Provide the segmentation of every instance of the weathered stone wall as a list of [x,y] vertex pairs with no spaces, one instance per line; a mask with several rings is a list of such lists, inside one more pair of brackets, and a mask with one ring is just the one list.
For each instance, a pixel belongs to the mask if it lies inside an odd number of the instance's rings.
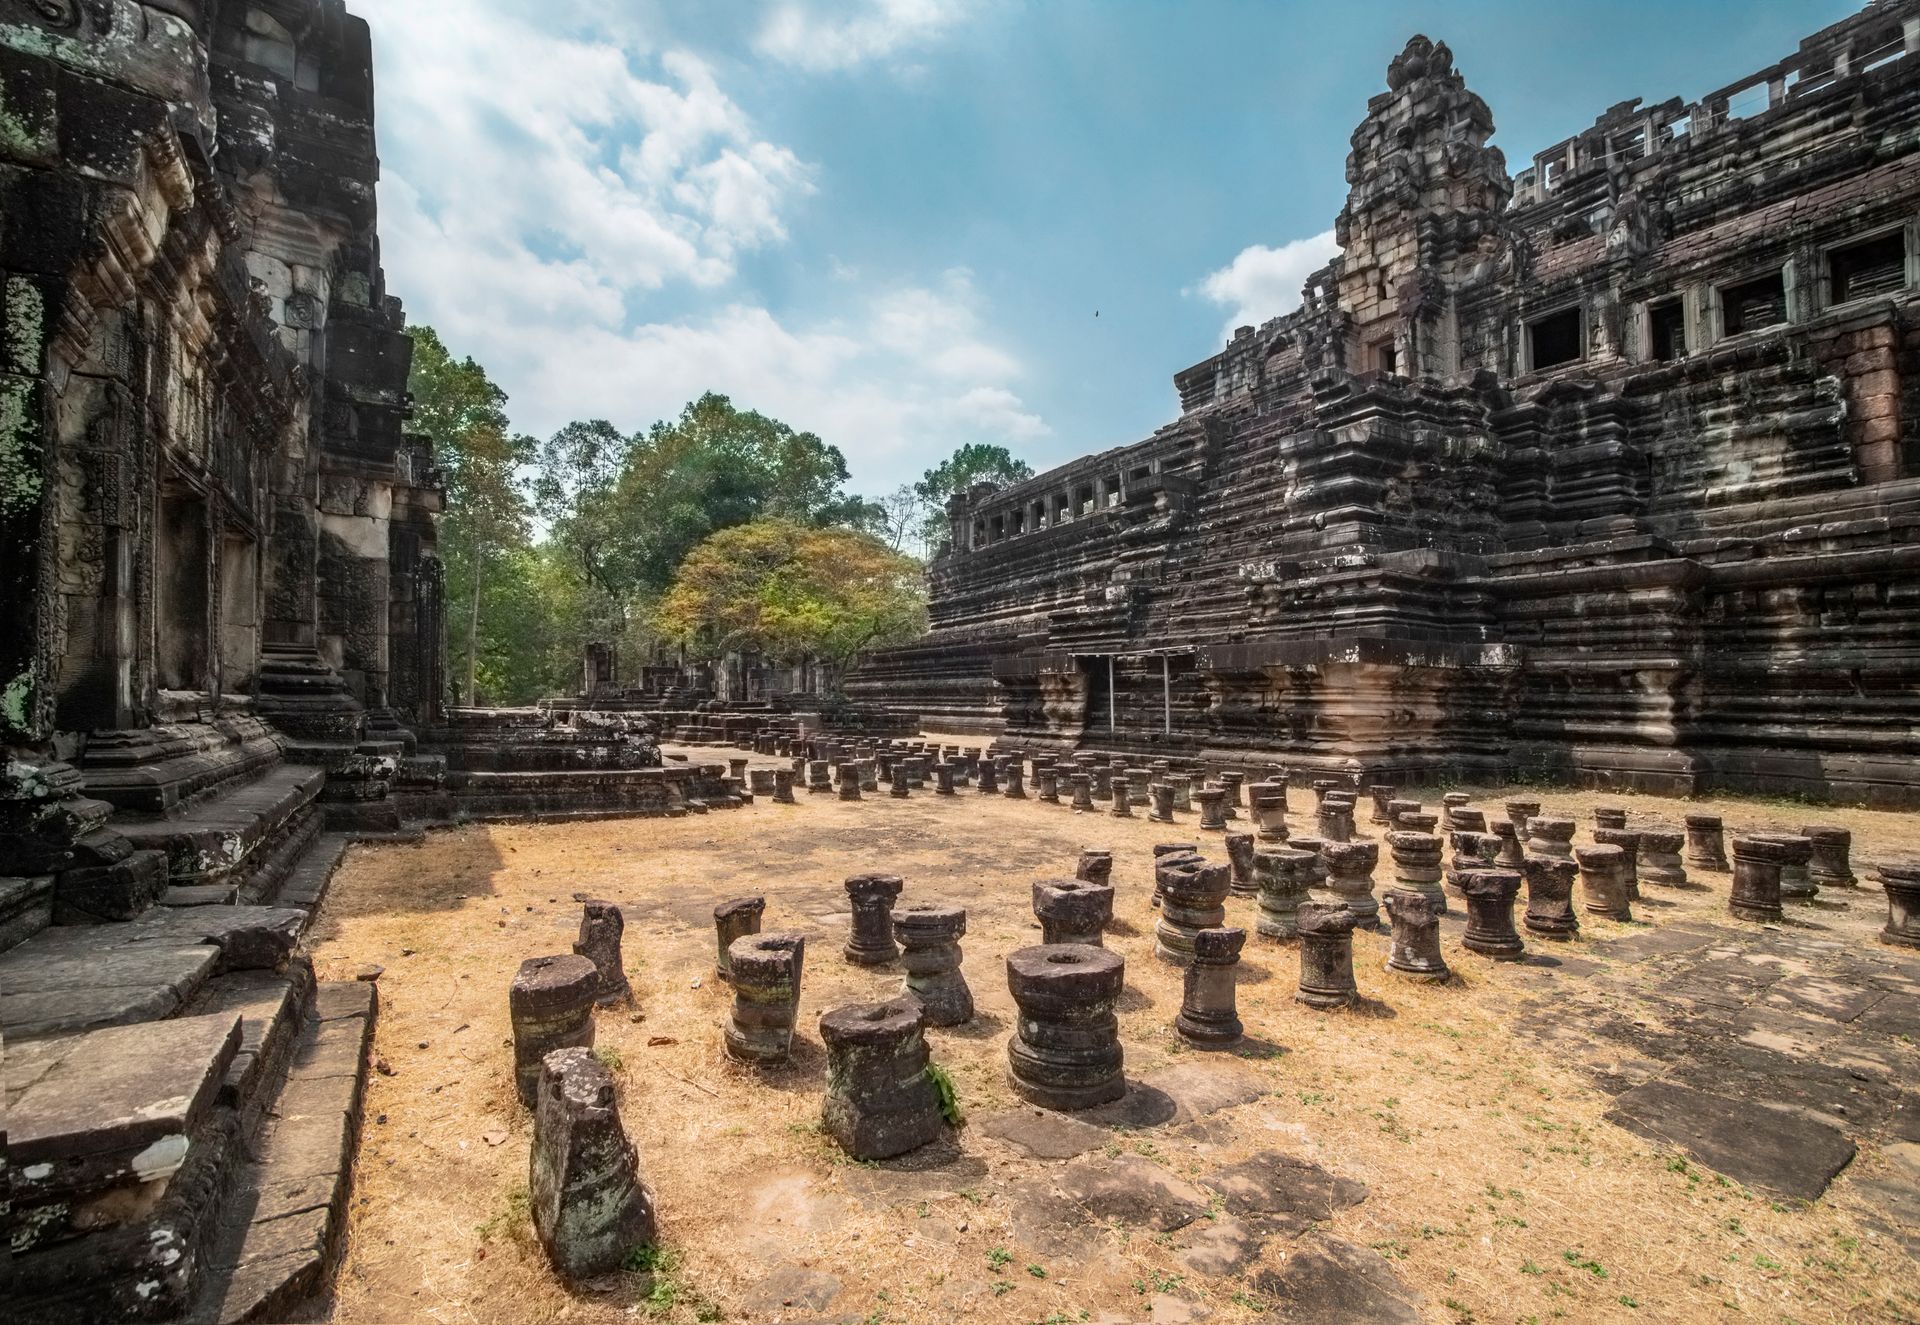
[[869,659],[848,689],[924,712],[931,726],[999,726],[1026,745],[1173,749],[1343,773],[1520,772],[1686,793],[1716,787],[1920,804],[1920,371],[1920,59],[1920,2],[1885,0],[1804,41],[1792,57],[1697,102],[1623,103],[1510,178],[1485,104],[1467,88],[1444,44],[1410,41],[1353,137],[1338,259],[1308,280],[1299,312],[1237,333],[1223,352],[1174,376],[1183,415],[1150,439],[951,504],[952,545],[931,567],[931,638]]

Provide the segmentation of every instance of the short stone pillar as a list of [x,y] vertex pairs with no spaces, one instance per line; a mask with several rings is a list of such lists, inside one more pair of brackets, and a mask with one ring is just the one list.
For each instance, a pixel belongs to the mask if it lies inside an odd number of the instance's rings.
[[1007,765],[1002,792],[1003,797],[1011,799],[1027,799],[1028,795],[1024,784],[1023,761],[1016,759],[1010,759]]
[[1227,770],[1220,773],[1217,780],[1225,794],[1224,805],[1227,818],[1238,818],[1237,811],[1243,806],[1242,787],[1245,781],[1245,774],[1235,771]]
[[1216,1049],[1230,1046],[1242,1039],[1243,1029],[1236,1006],[1237,967],[1246,937],[1244,928],[1215,928],[1200,931],[1195,937],[1192,962],[1186,968],[1181,1009],[1175,1020],[1175,1028],[1183,1042],[1198,1049]]
[[1202,863],[1190,868],[1168,871],[1163,878],[1161,917],[1155,929],[1155,955],[1163,961],[1184,966],[1192,959],[1194,937],[1200,930],[1221,927],[1225,917],[1224,904],[1230,888],[1229,869],[1227,865]]
[[529,1211],[536,1236],[554,1269],[570,1283],[618,1273],[635,1247],[655,1241],[657,1233],[652,1199],[642,1180],[638,1156],[620,1120],[614,1085],[608,1070],[587,1047],[556,1048],[541,1061],[529,1162]]
[[1419,832],[1433,834],[1437,832],[1438,816],[1428,812],[1415,812],[1401,815],[1395,826],[1403,831]]
[[1491,826],[1493,834],[1500,842],[1500,846],[1493,854],[1493,863],[1497,868],[1505,870],[1518,870],[1527,857],[1526,849],[1520,845],[1520,831],[1507,819],[1495,819]]
[[1234,895],[1251,896],[1258,892],[1254,872],[1255,840],[1253,833],[1230,831],[1225,834],[1224,843],[1230,867],[1231,891]]
[[1526,846],[1530,853],[1560,859],[1570,859],[1573,853],[1572,840],[1577,827],[1574,820],[1566,818],[1535,816],[1529,819]]
[[1035,791],[1035,799],[1044,803],[1059,803],[1058,779],[1059,775],[1056,769],[1050,766],[1044,768],[1036,768],[1033,775]]
[[1392,830],[1386,836],[1392,862],[1395,886],[1427,895],[1433,900],[1435,912],[1446,912],[1447,902],[1442,886],[1441,839],[1431,833],[1400,830]]
[[1682,861],[1683,832],[1663,824],[1638,830],[1637,874],[1641,883],[1662,887],[1685,887],[1688,881]]
[[1091,766],[1090,771],[1093,781],[1092,794],[1094,799],[1107,802],[1112,796],[1112,780],[1114,771],[1110,765],[1099,763]]
[[1319,805],[1317,811],[1317,823],[1318,835],[1326,841],[1338,843],[1351,841],[1355,830],[1354,818],[1355,810],[1354,802],[1329,794]]
[[1505,802],[1503,808],[1523,847],[1528,841],[1530,830],[1530,821],[1541,813],[1541,802],[1529,800],[1510,800]]
[[1193,843],[1176,844],[1158,844],[1153,847],[1154,867],[1154,888],[1150,903],[1154,907],[1160,907],[1164,895],[1166,874],[1171,871],[1204,863]]
[[750,770],[748,776],[750,790],[756,796],[773,796],[775,788],[775,769],[763,767],[757,767]]
[[1298,936],[1298,908],[1307,903],[1315,858],[1313,853],[1292,848],[1256,851],[1254,869],[1258,899],[1257,934],[1265,939],[1290,940]]
[[723,981],[731,980],[729,953],[732,943],[737,939],[760,932],[766,903],[763,896],[740,896],[716,904],[713,912],[717,949],[715,971],[716,977]]
[[592,1048],[595,1028],[592,1012],[600,984],[600,972],[587,957],[571,954],[529,958],[521,964],[509,988],[509,1008],[513,1039],[517,1093],[524,1107],[535,1108],[545,1056],[556,1050],[575,1047]]
[[1314,1009],[1328,1010],[1351,1005],[1358,997],[1352,961],[1354,914],[1346,908],[1309,902],[1299,908],[1298,932],[1301,943],[1301,963],[1296,1001]]
[[774,1064],[786,1061],[789,1054],[799,997],[804,956],[805,937],[796,933],[770,932],[738,938],[729,948],[728,963],[731,969],[734,1000],[723,1034],[727,1053],[735,1060],[751,1064]]
[[1390,800],[1388,808],[1389,827],[1393,829],[1403,829],[1403,820],[1408,816],[1419,814],[1423,808],[1421,802],[1403,798]]
[[1150,788],[1152,803],[1149,818],[1157,822],[1172,822],[1174,818],[1174,789],[1169,782],[1156,782]]
[[744,780],[746,776],[749,760],[745,758],[729,758],[727,762],[728,766],[728,776],[737,779]]
[[954,774],[954,765],[951,761],[943,760],[934,765],[935,794],[951,796],[956,794]]
[[1511,870],[1484,869],[1466,872],[1460,884],[1466,901],[1468,921],[1461,945],[1471,952],[1497,960],[1518,960],[1524,956],[1525,946],[1514,926],[1513,907],[1522,883],[1522,874]]
[[1022,1098],[1040,1107],[1065,1111],[1085,1109],[1119,1099],[1126,1090],[1115,1005],[1124,985],[1124,959],[1112,950],[1082,945],[1034,946],[1016,950],[1005,959],[1009,989],[1019,1011],[1008,1051],[1011,1085]]
[[1858,882],[1850,867],[1851,832],[1844,827],[1817,824],[1803,826],[1799,833],[1811,842],[1811,856],[1808,867],[1812,882],[1818,887],[1855,888]]
[[926,1010],[928,1026],[958,1026],[973,1020],[973,993],[960,969],[961,956],[960,941],[967,933],[966,907],[943,906],[933,902],[915,902],[893,911],[893,935],[900,945],[900,963],[908,972],[904,993],[918,1000]]
[[854,761],[858,770],[860,787],[863,793],[877,793],[879,789],[880,765],[875,757],[864,757]]
[[794,773],[789,769],[774,769],[773,774],[773,787],[772,798],[775,804],[795,804],[794,787]]
[[1440,816],[1440,827],[1443,832],[1450,832],[1465,826],[1457,822],[1455,816],[1456,811],[1470,804],[1471,797],[1468,793],[1451,792],[1443,794]]
[[1316,813],[1320,804],[1324,801],[1328,794],[1341,789],[1345,784],[1341,779],[1314,779],[1309,784],[1314,794]]
[[1192,800],[1193,780],[1190,775],[1182,773],[1168,774],[1166,782],[1172,789],[1174,798],[1173,807],[1176,813],[1190,812],[1193,808]]
[[1595,828],[1617,830],[1626,829],[1628,813],[1624,808],[1614,807],[1595,807],[1592,812]]
[[1032,904],[1034,913],[1041,923],[1044,945],[1074,944],[1104,946],[1103,935],[1113,917],[1114,889],[1110,883],[1060,879],[1036,880],[1032,886]]
[[843,1006],[821,1014],[818,1027],[827,1053],[827,1078],[821,1113],[823,1128],[849,1157],[867,1162],[902,1155],[934,1140],[945,1127],[938,1098],[927,1071],[930,1057],[924,1034],[924,1009],[916,999],[902,997],[887,1002]]
[[1618,846],[1602,844],[1575,848],[1574,855],[1578,865],[1584,908],[1588,913],[1601,915],[1620,922],[1631,921],[1631,914],[1625,851]]
[[1113,866],[1113,854],[1110,850],[1083,847],[1078,858],[1075,877],[1081,881],[1110,886]]
[[1445,962],[1439,936],[1439,915],[1427,894],[1394,887],[1384,894],[1384,903],[1391,925],[1388,954],[1384,969],[1414,980],[1431,983],[1445,982],[1452,973]]
[[1259,783],[1248,787],[1250,815],[1258,838],[1262,843],[1284,844],[1288,836],[1286,791],[1284,786],[1271,783]]
[[1226,828],[1225,811],[1225,791],[1217,787],[1206,787],[1193,791],[1192,796],[1199,803],[1200,813],[1199,828],[1211,831],[1222,831]]
[[1805,864],[1811,857],[1811,844],[1805,837],[1771,834],[1756,834],[1734,838],[1732,881],[1728,910],[1736,919],[1778,923],[1783,917],[1781,902],[1781,874],[1791,864]]
[[1109,812],[1113,817],[1133,817],[1130,779],[1125,776],[1115,776],[1110,779],[1112,802]]
[[583,906],[583,913],[578,935],[573,947],[574,953],[592,961],[600,975],[596,1002],[601,1006],[614,1006],[631,1001],[632,992],[625,970],[622,950],[624,918],[618,906],[606,900],[587,900]]
[[1621,847],[1625,860],[1625,872],[1629,900],[1639,900],[1639,854],[1641,834],[1638,830],[1608,827],[1596,827],[1592,833],[1594,843],[1601,845],[1611,845]]
[[852,910],[850,934],[843,950],[848,961],[865,966],[883,965],[894,960],[900,955],[893,936],[892,908],[903,887],[902,877],[881,873],[866,873],[848,877],[843,884]]
[[1093,776],[1083,772],[1069,775],[1069,780],[1072,790],[1071,810],[1084,812],[1092,812],[1094,808],[1092,794]]
[[1888,906],[1888,920],[1878,936],[1882,943],[1912,949],[1920,949],[1920,858],[1908,858],[1880,865],[1874,876],[1885,892]]
[[991,761],[981,760],[976,767],[976,790],[979,795],[999,795],[999,770],[997,766],[1001,761],[997,760]]
[[1150,802],[1150,791],[1153,780],[1150,768],[1136,766],[1126,769],[1128,792],[1131,803],[1137,806],[1147,806]]
[[1390,824],[1389,804],[1395,797],[1398,789],[1389,783],[1369,784],[1365,789],[1371,804],[1370,824],[1376,826],[1385,826]]
[[1314,836],[1296,836],[1290,840],[1289,846],[1306,853],[1311,857],[1305,868],[1307,885],[1310,893],[1323,888],[1328,876],[1328,872],[1325,860],[1321,853],[1327,844],[1324,840]]
[[1527,885],[1527,905],[1522,922],[1530,934],[1554,940],[1567,940],[1577,935],[1579,927],[1578,917],[1573,904],[1573,895],[1578,869],[1574,861],[1530,854],[1520,868]]
[[857,762],[848,762],[840,765],[838,775],[838,796],[843,801],[853,801],[862,799],[861,771]]
[[[1810,873],[1811,854],[1809,850],[1809,859],[1788,861],[1783,865],[1781,873],[1781,896],[1784,901],[1811,902],[1817,895],[1819,890]],[[1796,836],[1781,830],[1760,833],[1761,836]]]
[[1451,857],[1445,872],[1445,883],[1448,890],[1460,895],[1462,878],[1469,871],[1495,867],[1500,841],[1495,834],[1468,830],[1456,830],[1449,834]]
[[1371,929],[1377,927],[1380,905],[1374,894],[1373,872],[1378,866],[1380,851],[1379,843],[1370,839],[1340,843],[1325,843],[1318,854],[1327,871],[1326,887],[1331,896],[1354,913],[1357,926]]
[[906,799],[911,797],[912,780],[907,760],[897,758],[892,768],[889,781],[889,798]]
[[909,785],[915,789],[924,789],[927,781],[930,761],[925,754],[915,754],[908,759],[907,766]]
[[1685,819],[1687,842],[1684,862],[1693,868],[1713,872],[1726,872],[1729,868],[1725,845],[1723,820],[1721,816],[1709,814],[1686,814]]
[[833,790],[830,762],[822,758],[808,761],[807,768],[807,788],[810,793],[827,793]]

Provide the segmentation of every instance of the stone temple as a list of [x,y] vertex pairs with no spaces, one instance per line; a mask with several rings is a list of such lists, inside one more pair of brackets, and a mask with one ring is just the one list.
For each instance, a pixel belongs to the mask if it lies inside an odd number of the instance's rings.
[[870,660],[851,689],[917,710],[932,730],[1002,730],[1020,745],[1275,759],[1312,776],[1526,775],[1681,794],[1730,789],[1909,807],[1920,802],[1920,383],[1915,287],[1920,274],[1920,160],[1911,149],[1920,93],[1908,61],[1920,7],[1884,2],[1807,39],[1786,59],[1694,102],[1626,100],[1515,174],[1491,139],[1496,122],[1440,42],[1411,40],[1353,135],[1337,258],[1307,281],[1298,312],[1236,333],[1223,351],[1174,375],[1181,416],[1144,441],[1096,454],[1005,489],[980,487],[950,503],[951,542],[930,568],[932,636]]

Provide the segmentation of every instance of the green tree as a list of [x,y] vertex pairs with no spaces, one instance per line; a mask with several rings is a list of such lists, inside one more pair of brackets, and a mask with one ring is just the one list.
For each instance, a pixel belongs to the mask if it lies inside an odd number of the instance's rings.
[[982,482],[1005,486],[1032,477],[1034,472],[1029,464],[1015,457],[1006,447],[994,444],[968,443],[960,446],[942,463],[925,471],[921,480],[913,486],[913,493],[923,505],[922,538],[929,549],[938,549],[947,543],[946,506],[951,498]]
[[925,633],[926,609],[920,563],[891,549],[870,534],[841,527],[817,527],[786,518],[767,518],[727,528],[710,536],[688,553],[653,616],[661,634],[712,654],[736,650],[754,652],[779,660],[819,659],[837,676],[862,649],[903,642]]
[[466,700],[473,703],[481,665],[481,611],[484,588],[502,551],[524,549],[528,541],[527,504],[519,486],[518,470],[534,456],[534,440],[513,433],[505,410],[507,397],[473,358],[455,359],[430,325],[408,328],[414,346],[409,388],[414,400],[413,428],[434,438],[436,459],[447,480],[447,503],[438,544],[447,569],[449,602],[464,607],[464,645],[459,651]]

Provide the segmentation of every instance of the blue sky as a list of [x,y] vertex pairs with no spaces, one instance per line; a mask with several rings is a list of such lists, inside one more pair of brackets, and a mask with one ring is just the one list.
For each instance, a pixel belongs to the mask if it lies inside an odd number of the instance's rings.
[[1231,325],[1287,312],[1305,275],[1328,257],[1350,135],[1393,57],[1416,30],[1449,43],[1466,81],[1490,103],[1511,170],[1625,98],[1697,97],[1789,54],[1800,37],[1859,8],[1845,0],[1619,0],[1615,2],[1188,0],[352,0],[375,31],[384,256],[391,291],[509,390],[515,426],[542,436],[572,418],[605,417],[631,431],[711,388],[823,436],[847,453],[856,488],[875,496],[913,478],[963,441],[1003,442],[1040,468],[1143,437],[1177,414],[1171,374],[1217,351]]

